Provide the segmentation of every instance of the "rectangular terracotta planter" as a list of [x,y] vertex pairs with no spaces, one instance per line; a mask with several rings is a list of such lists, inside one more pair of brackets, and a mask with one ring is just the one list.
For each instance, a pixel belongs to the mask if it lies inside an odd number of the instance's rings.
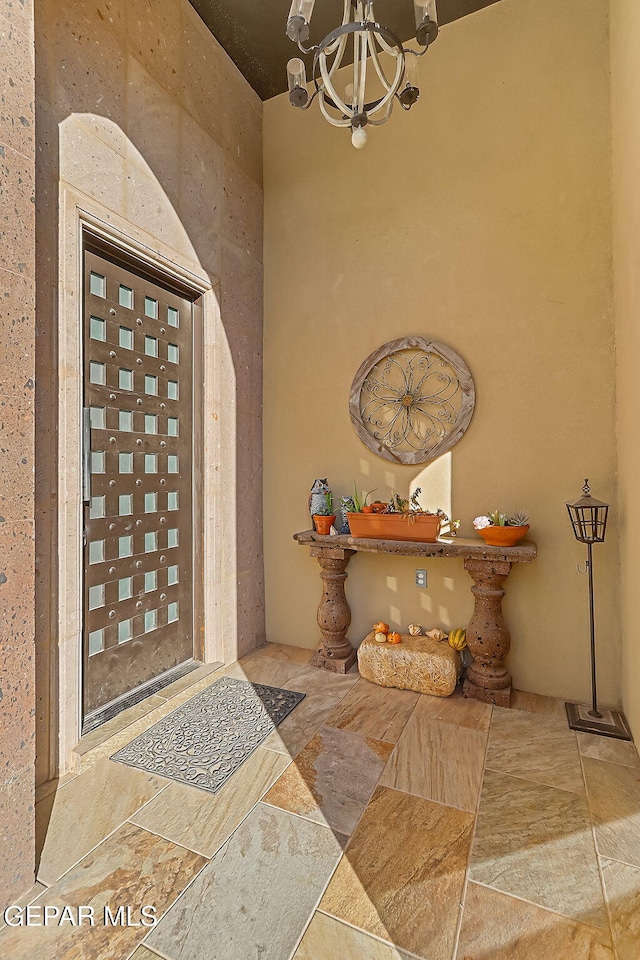
[[441,518],[435,515],[408,517],[407,515],[347,513],[352,537],[385,540],[399,540],[419,542],[437,542],[441,525]]

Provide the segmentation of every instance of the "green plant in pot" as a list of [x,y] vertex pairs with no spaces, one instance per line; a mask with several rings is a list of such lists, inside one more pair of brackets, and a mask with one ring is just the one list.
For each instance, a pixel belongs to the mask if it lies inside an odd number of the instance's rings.
[[324,495],[325,502],[321,513],[314,513],[313,518],[316,531],[319,535],[329,535],[332,526],[335,522],[336,516],[333,510],[333,499],[331,491],[327,491]]
[[498,510],[489,513],[475,518],[473,522],[474,527],[478,533],[487,544],[495,546],[514,546],[526,535],[530,526],[528,516],[520,511],[509,515]]

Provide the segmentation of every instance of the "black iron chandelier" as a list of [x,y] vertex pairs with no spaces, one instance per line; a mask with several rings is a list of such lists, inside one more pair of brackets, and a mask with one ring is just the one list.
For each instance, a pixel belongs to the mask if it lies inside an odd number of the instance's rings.
[[[293,0],[287,24],[287,34],[305,55],[313,53],[312,80],[316,89],[310,97],[306,88],[307,78],[305,62],[299,57],[292,58],[287,65],[289,97],[292,106],[307,110],[317,97],[323,116],[334,126],[351,128],[353,146],[363,148],[367,140],[366,125],[382,125],[389,119],[396,99],[406,111],[419,99],[420,93],[417,80],[418,59],[423,56],[438,34],[436,0],[414,0],[416,24],[416,40],[420,50],[405,47],[391,30],[377,22],[374,11],[374,0],[345,0],[342,24],[332,31],[316,46],[304,47],[310,33],[309,27],[315,0]],[[353,78],[341,95],[336,86],[336,75],[345,61],[349,41],[353,44]],[[366,93],[368,64],[375,73],[376,92],[370,100]]]

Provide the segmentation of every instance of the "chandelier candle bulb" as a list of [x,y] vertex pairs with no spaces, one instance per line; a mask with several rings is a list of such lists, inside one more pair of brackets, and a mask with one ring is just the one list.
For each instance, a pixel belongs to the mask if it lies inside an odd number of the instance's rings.
[[315,4],[315,0],[293,0],[290,10],[287,25],[287,35],[295,42],[307,40],[309,36],[309,25]]
[[304,106],[308,99],[308,95],[306,89],[306,67],[301,58],[292,58],[287,65],[287,69],[289,96],[290,102],[295,106]]
[[426,18],[437,24],[437,9],[436,0],[414,0],[414,10],[416,23],[416,27],[420,27]]

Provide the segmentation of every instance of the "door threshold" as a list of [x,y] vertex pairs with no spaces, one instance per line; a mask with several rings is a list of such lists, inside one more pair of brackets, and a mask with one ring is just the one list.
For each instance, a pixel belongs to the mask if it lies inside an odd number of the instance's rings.
[[161,690],[170,684],[202,666],[200,662],[191,659],[163,673],[157,677],[133,689],[126,694],[103,707],[89,714],[84,718],[81,735],[84,736],[130,707],[138,703]]

